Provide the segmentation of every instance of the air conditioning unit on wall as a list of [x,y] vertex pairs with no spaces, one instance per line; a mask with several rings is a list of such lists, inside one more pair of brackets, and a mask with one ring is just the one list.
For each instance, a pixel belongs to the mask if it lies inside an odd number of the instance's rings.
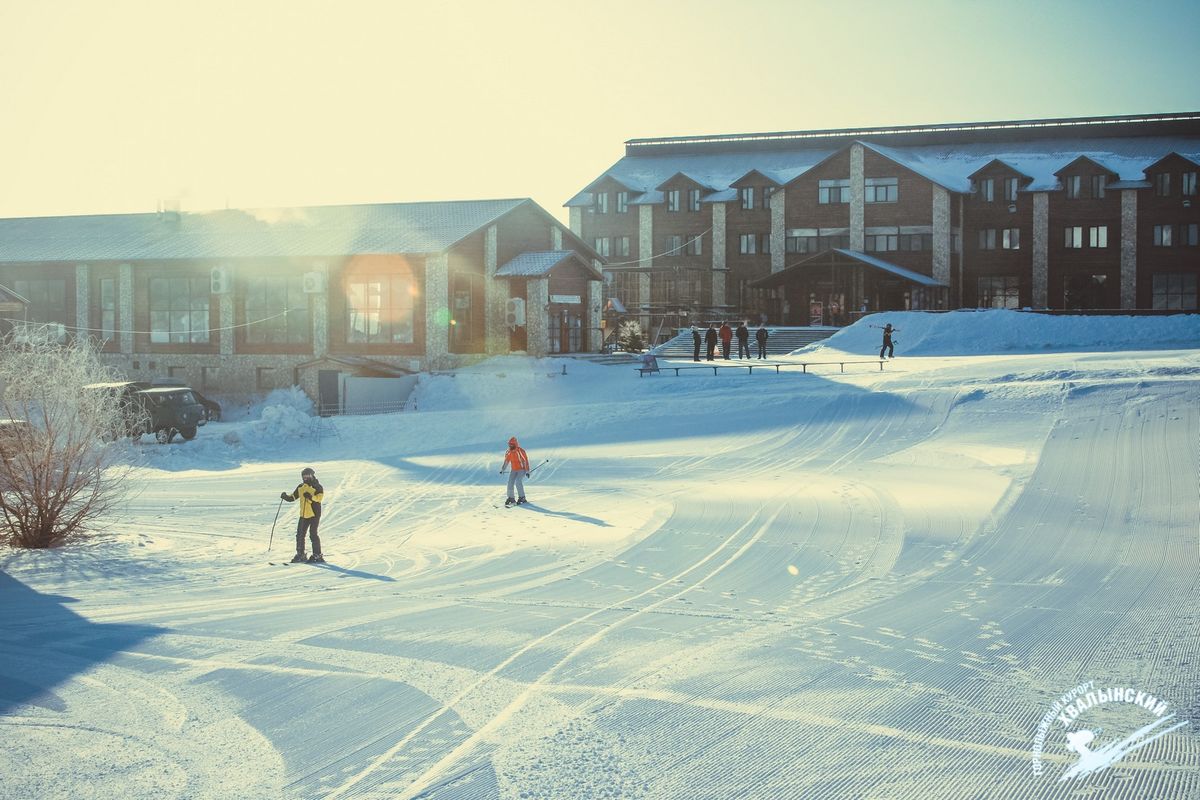
[[526,325],[525,306],[525,299],[518,297],[513,297],[508,299],[506,309],[506,322],[509,327],[519,327]]
[[216,266],[211,269],[210,276],[211,293],[216,294],[224,294],[229,292],[232,287],[232,277],[230,269],[225,266]]
[[302,275],[302,288],[305,293],[319,293],[325,291],[325,273],[314,271],[305,273]]

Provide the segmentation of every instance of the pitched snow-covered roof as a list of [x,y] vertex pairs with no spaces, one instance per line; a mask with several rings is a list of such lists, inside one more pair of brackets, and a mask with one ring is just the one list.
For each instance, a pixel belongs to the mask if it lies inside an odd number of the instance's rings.
[[555,250],[522,253],[498,268],[495,277],[541,277],[549,274],[554,268],[567,261],[573,260],[594,275],[595,279],[602,280],[604,276],[574,250]]
[[356,255],[439,253],[522,204],[533,203],[527,199],[490,200],[330,206],[279,209],[229,210],[202,213],[102,215],[0,219],[0,262],[125,260]]

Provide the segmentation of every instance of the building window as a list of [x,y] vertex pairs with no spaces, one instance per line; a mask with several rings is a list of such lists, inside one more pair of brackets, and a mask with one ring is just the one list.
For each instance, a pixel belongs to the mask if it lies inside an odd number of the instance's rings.
[[1153,228],[1153,242],[1155,246],[1170,247],[1173,243],[1173,225],[1155,225]]
[[1064,228],[1064,247],[1068,249],[1075,249],[1082,248],[1082,226],[1068,226]]
[[865,178],[865,203],[892,203],[898,201],[898,178]]
[[962,252],[962,236],[958,233],[951,233],[951,252],[958,253]]
[[624,191],[620,191],[616,193],[616,213],[621,214],[627,213],[628,209],[628,192]]
[[702,235],[696,235],[688,238],[686,246],[686,253],[690,255],[702,255]]
[[1077,175],[1073,175],[1064,177],[1064,187],[1067,199],[1079,199],[1081,195],[1081,176]]
[[611,278],[609,292],[626,308],[632,311],[642,308],[642,302],[639,298],[640,286],[640,276],[638,272],[627,270],[618,270],[606,273],[606,282]]
[[763,209],[771,209],[771,199],[774,192],[774,187],[767,186],[763,188]]
[[688,193],[688,209],[692,212],[697,212],[701,210],[701,190],[697,189],[691,189]]
[[615,237],[615,255],[619,257],[630,257],[630,237],[626,236]]
[[1152,308],[1158,310],[1197,310],[1197,275],[1193,273],[1188,274],[1170,273],[1153,274],[1152,291]]
[[764,254],[770,254],[771,250],[770,241],[771,243],[771,238],[770,234],[762,234],[760,238],[760,252]]
[[1105,198],[1107,179],[1106,175],[1101,174],[1091,176],[1091,194],[1093,198],[1100,199]]
[[1016,309],[1020,307],[1019,287],[1019,278],[1015,276],[981,276],[978,280],[978,307],[983,308]]
[[252,278],[247,281],[243,306],[245,327],[244,331],[245,341],[249,344],[303,344],[310,340],[309,306],[307,297],[304,293],[302,275]]
[[1197,246],[1200,242],[1200,224],[1196,223],[1181,224],[1179,234],[1179,244],[1182,246]]
[[680,255],[683,245],[683,237],[680,235],[668,235],[664,237],[664,256],[676,256]]
[[836,180],[819,180],[818,199],[819,204],[828,204],[849,203],[850,199],[849,179],[840,179]]
[[789,236],[785,238],[785,253],[813,253],[818,252],[817,248],[818,244],[818,237],[814,236]]
[[1195,196],[1197,193],[1197,171],[1185,172],[1181,174],[1181,194],[1185,196]]
[[742,234],[739,238],[739,253],[745,255],[756,254],[756,242],[757,238],[755,234]]
[[754,210],[754,187],[742,187],[739,191],[740,201],[742,210]]
[[980,179],[977,183],[977,191],[978,199],[984,202],[993,202],[994,198],[994,180],[991,178]]
[[353,344],[385,344],[389,343],[410,344],[414,342],[414,299],[415,287],[412,277],[408,275],[381,275],[373,277],[355,277],[347,281],[345,293],[346,306],[347,342]]
[[1170,173],[1157,173],[1154,177],[1155,195],[1164,197],[1170,195]]
[[1093,226],[1089,228],[1089,246],[1095,248],[1105,248],[1108,246],[1107,239],[1107,226]]
[[100,312],[99,327],[100,338],[104,340],[111,340],[116,337],[117,329],[116,323],[117,317],[117,280],[113,278],[100,278],[99,283],[99,308]]
[[665,270],[651,271],[651,292],[652,304],[674,306],[695,304],[701,300],[702,274],[700,270],[683,268],[673,268]]
[[155,344],[206,343],[210,342],[209,327],[210,284],[208,278],[188,277],[172,277],[168,278],[151,278],[149,282],[150,341]]
[[899,235],[895,234],[874,234],[865,236],[864,242],[866,251],[871,252],[877,252],[894,251],[898,250]]
[[680,209],[680,190],[669,190],[666,195],[667,203],[667,211],[672,212],[678,212]]
[[816,252],[821,252],[831,249],[849,249],[849,234],[842,236],[821,236],[817,237],[817,247]]
[[610,257],[610,239],[607,237],[598,237],[594,239],[594,249],[601,257]]
[[1004,192],[1005,200],[1011,203],[1016,201],[1018,188],[1018,179],[1014,177],[1004,179]]
[[1002,229],[1001,244],[1002,249],[1011,250],[1016,250],[1020,249],[1020,228]]
[[915,252],[930,251],[932,248],[932,234],[910,234],[903,236],[904,249]]
[[15,280],[11,286],[15,292],[30,302],[25,316],[28,322],[41,324],[56,323],[65,325],[67,321],[66,281],[53,279]]
[[595,195],[595,212],[599,214],[607,214],[609,209],[609,194],[602,192]]
[[979,250],[994,250],[996,247],[996,229],[980,229],[978,233]]

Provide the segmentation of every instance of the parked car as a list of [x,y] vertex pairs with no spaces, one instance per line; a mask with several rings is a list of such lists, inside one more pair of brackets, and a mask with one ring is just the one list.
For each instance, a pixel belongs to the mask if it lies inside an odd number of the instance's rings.
[[204,419],[200,424],[202,425],[209,421],[220,421],[221,415],[221,407],[219,403],[203,395],[198,391],[179,381],[169,379],[152,383],[135,382],[144,388],[171,387],[189,388],[205,410]]
[[185,386],[172,386],[150,387],[144,382],[122,382],[93,384],[83,388],[95,391],[109,391],[118,395],[122,410],[123,430],[114,433],[112,439],[121,434],[136,438],[146,433],[153,433],[159,443],[169,443],[177,434],[188,440],[195,438],[198,428],[205,420],[205,406],[200,403],[193,390]]

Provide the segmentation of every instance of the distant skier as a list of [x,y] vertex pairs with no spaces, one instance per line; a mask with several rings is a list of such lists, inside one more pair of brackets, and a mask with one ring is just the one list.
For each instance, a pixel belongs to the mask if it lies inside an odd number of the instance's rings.
[[707,358],[708,361],[713,361],[715,350],[718,340],[718,334],[710,322],[705,335]]
[[749,337],[749,331],[744,321],[740,321],[735,333],[738,341],[738,359],[750,359],[750,352],[748,343]]
[[894,357],[894,344],[892,338],[892,334],[898,330],[893,328],[892,324],[888,323],[883,327],[883,340],[880,355],[881,361],[884,357],[885,350],[889,359]]
[[700,362],[700,352],[702,341],[701,335],[698,329],[693,325],[691,330],[693,341],[693,361]]
[[766,359],[767,355],[767,342],[769,335],[764,323],[758,329],[755,335],[758,346],[758,359]]
[[[507,490],[506,508],[515,504],[527,504],[523,482],[523,477],[529,477],[530,467],[526,451],[520,447],[515,436],[508,439],[508,450],[504,457],[501,473],[502,475],[507,467],[509,471]],[[517,497],[514,501],[514,483],[517,490]]]
[[[301,504],[296,536],[296,553],[291,562],[324,563],[318,531],[319,523],[322,511],[323,488],[311,467],[305,467],[301,473],[302,481],[292,493],[281,492],[281,499],[290,502],[299,500]],[[305,533],[310,537],[312,546],[312,556],[305,558]]]

